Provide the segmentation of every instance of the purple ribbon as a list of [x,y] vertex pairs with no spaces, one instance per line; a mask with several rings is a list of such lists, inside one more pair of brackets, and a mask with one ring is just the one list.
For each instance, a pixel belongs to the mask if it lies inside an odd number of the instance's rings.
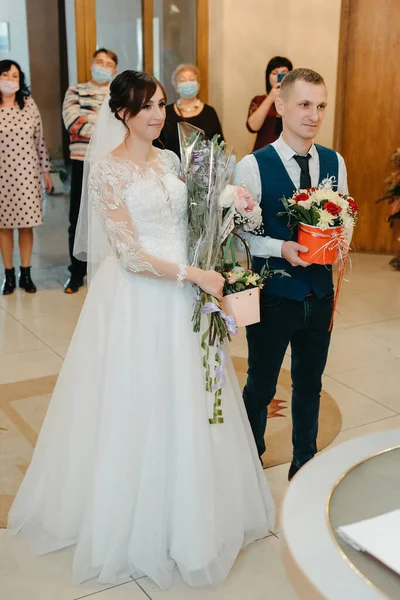
[[237,335],[238,329],[234,317],[226,315],[219,306],[212,302],[206,302],[201,309],[201,314],[210,314],[215,312],[219,312],[222,318],[226,323],[229,334],[233,336]]
[[[233,336],[237,335],[238,329],[234,317],[226,315],[226,314],[219,306],[212,302],[206,302],[201,309],[201,314],[209,314],[219,312],[223,320],[225,321],[229,334]],[[215,392],[223,388],[226,382],[225,369],[225,356],[220,344],[218,343],[216,347],[216,351],[221,362],[215,368],[215,375],[218,381],[212,388],[212,391]]]

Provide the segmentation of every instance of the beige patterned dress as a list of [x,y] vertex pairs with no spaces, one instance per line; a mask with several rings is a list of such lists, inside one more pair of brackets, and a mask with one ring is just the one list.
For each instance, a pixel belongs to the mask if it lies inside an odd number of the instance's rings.
[[23,110],[19,106],[7,107],[0,106],[0,228],[20,228],[36,226],[42,224],[42,173],[50,170],[50,163],[43,135],[42,123],[38,107],[32,98],[27,98]]

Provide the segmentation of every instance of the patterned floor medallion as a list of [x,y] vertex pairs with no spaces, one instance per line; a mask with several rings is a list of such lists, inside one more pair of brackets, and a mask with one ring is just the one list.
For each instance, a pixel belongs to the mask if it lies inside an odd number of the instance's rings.
[[[6,527],[8,512],[18,488],[29,465],[34,447],[58,376],[48,376],[41,378],[0,385],[0,528]],[[290,406],[291,386],[290,375],[287,370],[281,370],[276,398],[272,402],[269,408],[269,421],[266,435],[267,451],[263,458],[266,467],[274,466],[291,460],[291,427]],[[320,449],[326,446],[340,433],[341,417],[337,404],[329,394],[323,391],[321,401],[320,431],[318,440]],[[240,385],[242,388],[246,380],[247,362],[246,358],[232,357]]]

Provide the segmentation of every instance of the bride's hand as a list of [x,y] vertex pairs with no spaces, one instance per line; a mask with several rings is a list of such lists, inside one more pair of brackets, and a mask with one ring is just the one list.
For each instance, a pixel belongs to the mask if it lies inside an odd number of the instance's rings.
[[222,300],[223,294],[223,288],[225,283],[225,279],[221,274],[217,272],[212,270],[206,271],[199,269],[197,274],[196,272],[196,279],[195,283],[205,292],[218,300]]

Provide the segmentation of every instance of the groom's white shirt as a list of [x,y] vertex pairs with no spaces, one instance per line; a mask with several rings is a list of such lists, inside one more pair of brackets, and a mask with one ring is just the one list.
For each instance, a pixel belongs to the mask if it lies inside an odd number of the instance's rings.
[[[243,186],[249,191],[257,202],[260,203],[262,192],[261,179],[257,161],[253,154],[249,154],[242,159],[237,165],[234,173],[233,180],[233,185]],[[281,251],[283,240],[272,238],[268,236],[264,237],[254,235],[250,233],[241,231],[240,236],[246,239],[249,244],[251,253],[254,256],[265,258],[282,256]],[[293,157],[298,154],[284,142],[282,135],[272,145],[278,154],[286,170],[296,189],[300,188],[300,175],[301,171],[299,166]],[[318,186],[319,180],[319,157],[317,149],[313,143],[309,151],[311,157],[309,161],[309,167],[311,179],[311,183],[313,187]],[[345,163],[343,157],[337,152],[338,160],[338,192],[344,194],[348,194],[347,179],[347,173]],[[327,173],[326,177],[332,175]]]

